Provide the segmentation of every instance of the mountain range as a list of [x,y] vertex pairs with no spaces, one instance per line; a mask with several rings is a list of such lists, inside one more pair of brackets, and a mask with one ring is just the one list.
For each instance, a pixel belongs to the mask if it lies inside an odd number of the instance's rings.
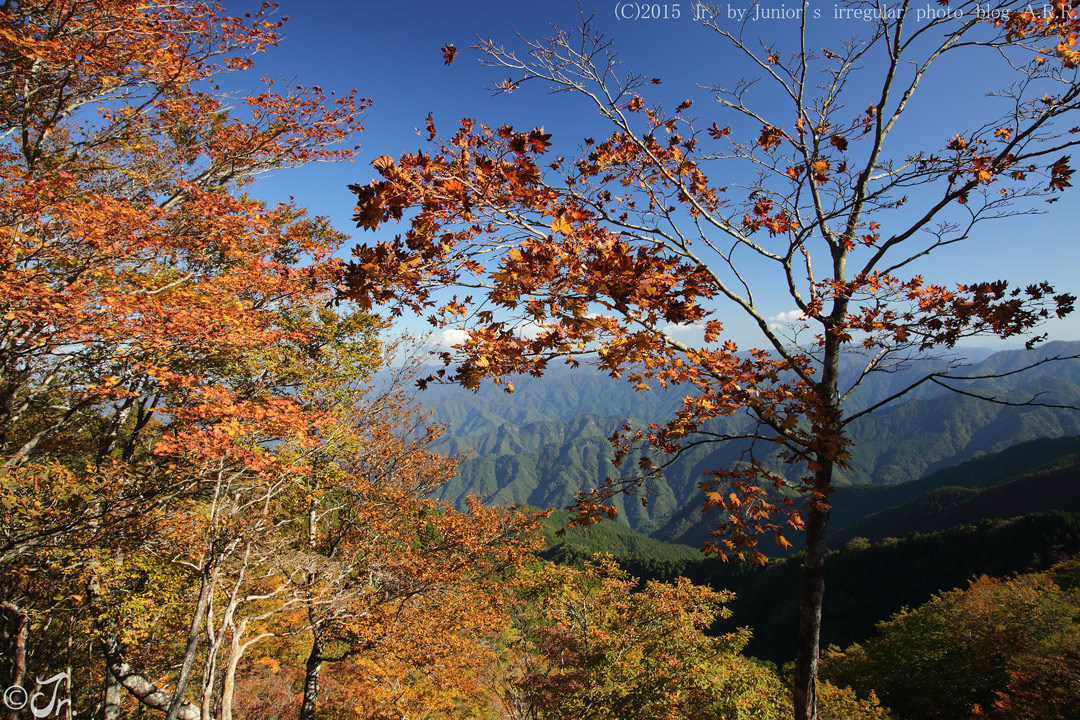
[[[849,486],[833,494],[827,566],[828,580],[823,616],[823,645],[860,642],[871,634],[876,623],[903,608],[919,606],[936,593],[959,587],[982,573],[998,577],[1045,568],[1080,550],[1080,436],[1030,441],[929,474],[923,478],[887,486]],[[603,521],[587,532],[574,529],[555,535],[568,516],[554,512],[548,520],[546,556],[559,562],[580,563],[598,551],[613,554],[634,577],[664,580],[685,576],[696,583],[734,591],[732,619],[717,626],[717,632],[748,625],[754,634],[748,652],[781,663],[791,659],[797,618],[802,556],[776,557],[763,567],[708,558],[691,546],[659,542],[612,521]]]
[[[872,633],[876,623],[906,606],[913,607],[982,573],[999,576],[1046,567],[1080,549],[1080,413],[1060,408],[994,404],[939,389],[924,388],[854,426],[853,462],[831,498],[827,591],[823,617],[823,645],[862,641]],[[453,499],[478,491],[497,501],[555,508],[571,502],[575,488],[593,486],[614,469],[607,437],[624,422],[642,423],[674,408],[679,396],[671,391],[636,393],[619,382],[593,372],[565,371],[540,379],[514,380],[519,389],[513,396],[487,386],[474,395],[443,386],[428,394],[437,419],[454,424],[441,441],[444,450],[473,453],[444,495]],[[577,564],[598,552],[612,553],[634,577],[665,580],[680,577],[734,591],[733,618],[714,628],[721,632],[748,625],[753,631],[748,653],[780,664],[791,660],[801,571],[800,534],[789,537],[795,546],[786,552],[764,547],[774,558],[764,568],[703,557],[699,549],[716,520],[701,515],[695,482],[702,470],[739,459],[733,448],[717,447],[686,455],[674,468],[646,505],[621,497],[619,521],[604,521],[586,531],[573,528],[558,536],[570,515],[555,510],[545,530],[548,558]],[[963,389],[1018,403],[1033,399],[1059,405],[1080,405],[1080,361],[1074,359],[1040,365],[1029,372],[972,382]],[[987,353],[965,370],[968,375],[1002,375],[1046,357],[1080,354],[1080,343],[1051,343],[1036,352]],[[860,390],[862,407],[890,395],[915,375],[873,378]]]
[[[593,369],[556,367],[540,378],[514,378],[515,393],[505,393],[502,386],[486,384],[476,394],[453,386],[431,386],[417,398],[447,430],[434,449],[466,455],[459,476],[441,489],[441,496],[459,503],[467,494],[480,494],[493,502],[560,508],[569,505],[578,489],[591,489],[620,470],[612,465],[611,435],[627,421],[634,425],[663,421],[681,401],[680,388],[640,391]],[[850,426],[852,464],[838,475],[833,527],[837,527],[850,488],[852,502],[860,505],[869,486],[889,486],[926,476],[961,461],[1001,450],[1027,440],[1080,434],[1080,411],[1021,403],[1029,401],[1080,407],[1080,342],[1051,342],[1032,350],[987,351],[965,349],[968,365],[951,374],[980,379],[952,383],[959,389],[1014,404],[990,403],[928,383]],[[616,498],[618,521],[655,539],[699,546],[716,520],[701,515],[699,481],[704,470],[726,468],[746,457],[747,444],[731,442],[695,448],[681,456],[649,491],[647,504],[632,496]],[[848,407],[850,413],[889,397],[923,375],[946,366],[943,359],[925,359],[897,372],[872,373],[850,396]],[[854,377],[856,358],[842,367],[842,379]],[[951,503],[973,487],[944,491]],[[1015,371],[1050,357],[1072,357],[1042,364],[1023,372]],[[736,429],[746,418],[722,418],[728,429]]]

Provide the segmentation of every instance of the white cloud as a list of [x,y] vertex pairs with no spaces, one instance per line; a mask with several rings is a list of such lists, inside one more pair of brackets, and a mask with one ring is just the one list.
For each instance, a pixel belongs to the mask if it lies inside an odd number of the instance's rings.
[[792,323],[801,321],[805,319],[803,313],[798,309],[780,313],[768,319],[772,322],[777,323]]
[[529,321],[516,327],[516,334],[525,339],[534,339],[547,330],[535,322]]
[[434,348],[448,348],[453,345],[463,342],[468,336],[467,332],[459,328],[447,328],[432,334],[428,342]]
[[[426,344],[432,349],[448,349],[453,345],[460,344],[469,338],[468,332],[460,328],[452,327],[432,332]],[[543,327],[532,321],[527,321],[516,326],[515,333],[520,337],[527,339],[535,338],[545,331]]]
[[791,326],[791,325],[805,321],[805,317],[800,310],[797,309],[779,313],[769,318],[769,328],[774,331],[779,331]]
[[670,323],[661,328],[661,331],[668,334],[693,333],[703,331],[705,328],[704,324],[700,323],[676,324]]

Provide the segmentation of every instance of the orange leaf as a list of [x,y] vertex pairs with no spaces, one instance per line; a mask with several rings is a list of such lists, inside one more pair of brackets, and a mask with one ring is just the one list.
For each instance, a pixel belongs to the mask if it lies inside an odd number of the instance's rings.
[[560,233],[567,235],[573,231],[573,227],[567,220],[565,216],[558,217],[552,222],[551,227],[552,231],[556,233]]

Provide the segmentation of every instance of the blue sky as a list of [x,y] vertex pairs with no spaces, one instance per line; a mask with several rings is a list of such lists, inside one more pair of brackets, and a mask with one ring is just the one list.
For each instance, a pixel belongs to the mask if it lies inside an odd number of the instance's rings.
[[[487,88],[504,76],[480,65],[478,52],[467,50],[479,34],[511,47],[520,47],[515,32],[533,40],[547,34],[552,23],[568,29],[578,25],[582,11],[613,41],[627,70],[664,78],[660,99],[670,102],[694,97],[694,113],[704,120],[714,110],[701,86],[730,80],[738,59],[724,51],[711,32],[694,23],[692,3],[653,3],[668,19],[621,19],[641,12],[642,4],[582,0],[582,6],[562,0],[531,4],[495,2],[386,2],[313,0],[306,3],[281,2],[280,13],[288,16],[283,44],[256,58],[255,70],[232,79],[228,86],[241,89],[264,75],[341,92],[355,88],[375,103],[365,116],[359,159],[347,164],[319,164],[283,172],[259,182],[253,193],[269,201],[293,197],[314,213],[329,216],[340,230],[353,233],[357,242],[370,242],[379,236],[355,229],[351,220],[353,198],[346,185],[374,177],[370,162],[381,154],[396,155],[422,146],[425,137],[416,132],[430,111],[442,129],[449,130],[464,116],[495,126],[506,123],[525,128],[542,125],[553,134],[554,151],[569,155],[584,136],[605,134],[587,106],[566,96],[547,96],[539,86],[526,86],[509,95],[494,96]],[[1002,278],[1021,284],[1047,279],[1059,289],[1080,294],[1079,204],[1074,189],[1042,216],[1015,218],[984,225],[977,243],[942,251],[917,268],[930,281],[945,283]],[[925,131],[947,126],[938,120],[964,120],[963,110],[993,84],[993,67],[957,65],[927,83],[901,132],[908,141],[918,145]],[[833,0],[812,4],[823,16],[811,26],[813,44],[836,44],[860,30],[860,20],[835,20]],[[783,49],[796,26],[792,21],[776,20],[754,24]],[[1080,319],[1072,319],[1046,326],[1054,339],[1080,339]],[[740,345],[751,342],[752,329],[737,323],[728,326]],[[443,65],[441,46],[453,42],[461,53],[450,67]],[[257,5],[245,2],[226,2],[229,12],[242,12]],[[938,148],[948,139],[939,132],[924,139]],[[792,309],[781,302],[767,311],[776,314]],[[769,7],[798,6],[776,2]],[[678,4],[680,19],[673,19]]]

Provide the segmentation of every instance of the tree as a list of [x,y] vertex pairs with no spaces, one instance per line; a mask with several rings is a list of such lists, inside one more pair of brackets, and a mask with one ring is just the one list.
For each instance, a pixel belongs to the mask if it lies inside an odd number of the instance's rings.
[[[612,45],[590,27],[525,44],[522,56],[489,40],[477,46],[488,64],[511,75],[499,87],[506,93],[532,81],[581,98],[607,127],[607,136],[549,156],[553,141],[543,128],[492,127],[468,118],[447,138],[428,116],[429,149],[373,161],[380,178],[355,186],[357,224],[371,231],[392,220],[408,225],[395,239],[357,247],[346,272],[347,298],[427,315],[433,326],[465,328],[468,337],[445,354],[440,379],[475,388],[486,377],[498,382],[515,373],[541,374],[556,357],[577,365],[584,357],[643,391],[652,384],[683,386],[687,395],[675,417],[620,434],[620,458],[643,446],[653,449],[636,470],[578,498],[582,516],[610,515],[613,494],[640,487],[674,455],[702,443],[735,442],[776,447],[779,468],[756,455],[738,468],[715,468],[703,479],[704,509],[722,513],[712,552],[764,559],[756,544],[766,532],[786,547],[785,530],[806,528],[806,540],[794,698],[797,720],[814,718],[829,492],[849,456],[845,431],[851,423],[927,383],[974,394],[953,360],[873,404],[851,407],[851,395],[869,376],[908,367],[913,359],[977,336],[1022,337],[1046,319],[1071,313],[1075,298],[1044,283],[1011,289],[1005,280],[967,282],[950,288],[906,273],[918,259],[976,237],[985,221],[1029,211],[1038,198],[1066,190],[1072,174],[1067,151],[1079,142],[1068,120],[1078,108],[1076,12],[1067,0],[1057,0],[1043,13],[1018,2],[958,3],[924,18],[910,1],[884,12],[875,2],[844,2],[842,8],[862,18],[860,38],[817,50],[808,41],[808,2],[787,51],[782,38],[753,38],[751,22],[735,27],[703,10],[704,25],[763,81],[725,81],[711,89],[718,105],[702,119],[690,115],[691,99],[668,109],[645,98],[657,78],[620,74]],[[908,109],[930,75],[949,72],[945,58],[1000,63],[1001,90],[966,115],[968,127],[937,127],[934,151],[906,147],[896,131],[914,120]],[[762,344],[745,351],[722,338],[721,310],[751,319]],[[787,328],[771,323],[761,302],[780,294],[795,307],[796,322]],[[840,378],[840,358],[847,353],[861,360],[854,377]],[[700,326],[702,341],[689,344],[670,329]]]
[[[503,577],[519,565],[529,552],[539,549],[534,514],[485,507],[471,497],[464,512],[430,496],[456,474],[457,460],[433,453],[429,448],[443,428],[429,425],[400,387],[409,373],[399,374],[391,388],[375,394],[347,362],[330,379],[303,385],[300,396],[335,419],[334,432],[310,458],[311,473],[295,499],[294,516],[302,517],[306,551],[326,565],[346,569],[327,589],[327,580],[312,573],[310,585],[320,589],[317,601],[307,606],[306,631],[312,638],[306,661],[301,720],[315,718],[321,670],[325,663],[366,663],[366,696],[362,704],[397,717],[394,708],[424,707],[433,712],[437,697],[450,698],[488,652],[481,648],[483,638],[506,622],[498,588]],[[421,688],[405,698],[387,690],[429,675],[441,676],[441,682],[420,682]]]
[[517,612],[508,635],[506,655],[512,659],[502,698],[512,718],[572,718],[576,720],[630,719],[639,720],[693,717],[778,719],[784,717],[785,693],[778,677],[767,668],[737,654],[750,637],[746,629],[715,638],[704,634],[716,618],[731,614],[722,604],[730,600],[731,594],[693,585],[683,577],[673,584],[650,582],[639,588],[638,581],[618,569],[610,558],[599,556],[580,569],[546,564],[522,576]]
[[[39,666],[71,656],[72,642],[96,637],[88,611],[88,584],[99,591],[122,579],[146,580],[147,568],[125,561],[177,506],[204,488],[206,463],[180,469],[185,441],[221,459],[239,450],[249,460],[259,453],[242,447],[244,425],[279,437],[305,427],[295,404],[260,383],[233,384],[238,356],[301,339],[302,329],[283,335],[281,306],[325,296],[335,263],[328,255],[344,237],[294,206],[269,207],[244,195],[240,188],[262,172],[313,160],[352,157],[355,149],[338,144],[359,131],[358,115],[367,102],[350,93],[337,99],[301,87],[280,95],[272,86],[248,99],[241,109],[230,108],[213,83],[214,75],[250,67],[250,55],[278,42],[270,4],[244,18],[230,17],[214,5],[102,2],[21,2],[0,7],[0,217],[4,273],[0,285],[0,440],[4,468],[5,524],[0,556],[5,602],[23,608],[32,625],[31,652]],[[106,717],[116,717],[116,678],[107,674]],[[127,595],[132,602],[153,600],[141,592]],[[118,640],[106,632],[105,648]]]
[[1078,562],[1074,559],[1042,573],[1022,575],[1005,581],[984,576],[972,581],[968,588],[942,593],[916,609],[905,610],[880,623],[875,637],[841,651],[834,647],[825,653],[825,675],[833,682],[853,687],[863,694],[872,688],[900,715],[918,720],[961,718],[1067,718],[1080,699],[1080,689],[1069,671],[1076,666],[1080,620],[1077,590],[1056,584],[1066,572],[1076,573]]
[[[700,717],[733,720],[790,718],[790,697],[779,676],[769,666],[739,654],[751,634],[744,628],[718,637],[706,634],[717,618],[731,615],[723,604],[732,600],[732,593],[694,585],[682,577],[671,583],[641,582],[618,569],[610,557],[597,555],[580,567],[540,563],[518,574],[512,622],[503,636],[505,669],[493,682],[507,717],[516,720],[572,719],[577,720],[641,720]],[[873,695],[862,701],[852,691],[822,683],[821,713],[828,720],[889,720],[890,716]]]
[[[244,191],[261,174],[313,161],[349,159],[366,99],[298,87],[280,92],[269,79],[264,90],[234,102],[215,85],[217,75],[249,69],[254,55],[279,41],[275,5],[235,18],[214,4],[86,0],[32,1],[0,5],[0,601],[16,662],[3,670],[18,685],[39,669],[64,667],[80,677],[67,688],[72,702],[110,720],[120,717],[125,697],[170,719],[231,718],[237,674],[250,648],[332,631],[335,644],[347,619],[374,644],[400,630],[417,653],[467,645],[469,625],[488,622],[485,603],[468,601],[494,570],[519,558],[531,519],[497,510],[453,511],[423,497],[455,464],[426,449],[438,431],[418,419],[397,388],[380,397],[369,384],[391,349],[377,337],[385,324],[368,314],[330,309],[344,236],[292,204],[269,206]],[[425,612],[449,597],[458,623],[424,638]]]
[[[0,225],[5,267],[0,297],[0,442],[8,468],[57,453],[101,463],[115,454],[126,462],[148,448],[143,438],[165,408],[205,420],[219,418],[220,403],[234,402],[233,412],[253,410],[252,387],[231,389],[218,373],[241,352],[283,340],[276,304],[283,300],[302,301],[324,294],[335,263],[328,255],[345,237],[290,205],[267,207],[240,190],[261,173],[310,161],[353,157],[355,148],[334,146],[359,131],[358,114],[368,103],[351,93],[336,99],[301,87],[280,95],[272,85],[232,109],[212,84],[216,74],[251,67],[249,55],[277,42],[280,22],[271,19],[271,6],[242,19],[203,4],[102,2],[24,2],[0,8],[0,193]],[[98,497],[97,514],[113,509],[119,498]],[[36,538],[8,536],[3,553]],[[66,513],[65,521],[78,522],[77,513]],[[61,523],[52,532],[71,530]]]

